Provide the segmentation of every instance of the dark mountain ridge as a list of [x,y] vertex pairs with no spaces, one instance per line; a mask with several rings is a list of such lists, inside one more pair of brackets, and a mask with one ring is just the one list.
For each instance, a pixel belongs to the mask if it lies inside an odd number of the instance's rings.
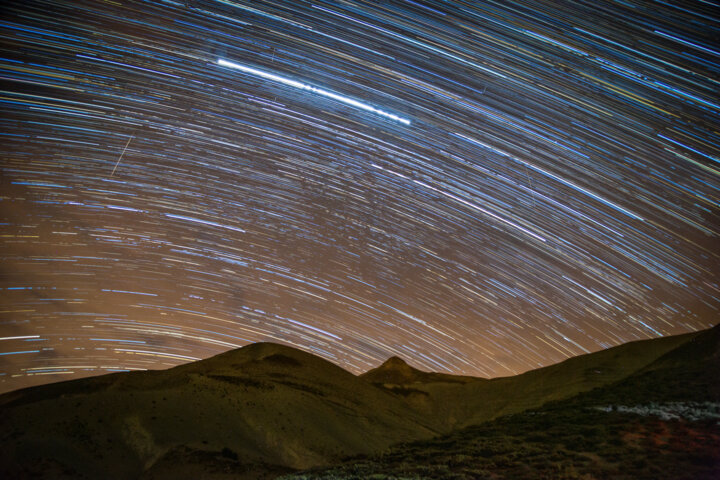
[[[707,331],[630,343],[515,376],[490,380],[419,371],[396,357],[358,377],[321,358],[293,348],[271,343],[254,344],[207,359],[161,371],[119,373],[25,389],[0,396],[0,476],[4,478],[197,478],[273,478],[285,472],[335,463],[350,455],[372,455],[404,442],[424,441],[498,418],[574,398],[612,397],[613,387],[631,391],[644,381],[651,392],[658,380],[674,385],[678,376],[685,377],[685,390],[672,389],[679,398],[718,399],[713,372],[717,374],[719,327]],[[705,393],[691,392],[701,383]]]
[[[648,347],[654,352],[651,357],[665,351],[654,360],[617,381],[608,383],[566,398],[548,401],[541,406],[456,429],[446,435],[395,446],[379,455],[359,457],[325,469],[317,469],[283,476],[282,480],[394,479],[407,478],[473,480],[521,479],[610,480],[713,480],[720,478],[720,368],[720,325],[702,332],[676,337],[663,343],[655,340],[624,345],[605,355],[594,354],[564,362],[566,371],[575,371],[578,365],[591,366],[593,374],[598,366],[610,367],[609,359],[625,359],[627,354],[638,355]],[[563,363],[524,375],[545,377]]]
[[431,383],[458,383],[462,384],[471,382],[485,380],[477,377],[454,375],[422,371],[409,366],[404,360],[394,355],[378,367],[360,375],[360,377],[374,384],[401,385]]

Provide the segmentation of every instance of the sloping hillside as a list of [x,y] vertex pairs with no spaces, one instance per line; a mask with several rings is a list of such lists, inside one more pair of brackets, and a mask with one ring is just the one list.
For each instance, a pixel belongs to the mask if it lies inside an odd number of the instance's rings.
[[262,472],[283,471],[278,467],[305,468],[334,461],[344,456],[381,450],[396,442],[429,437],[435,433],[432,423],[411,412],[396,398],[372,386],[325,360],[292,348],[267,343],[252,345],[205,360],[163,371],[134,372],[80,380],[19,391],[0,397],[0,470],[0,477],[11,478],[52,470],[59,476],[101,478],[109,471],[117,478],[136,478],[144,471],[156,478],[171,477],[178,465],[203,471],[207,462],[232,467],[242,464],[248,478],[258,478]]
[[[287,475],[282,480],[343,480],[412,478],[469,480],[538,479],[593,480],[714,480],[720,477],[720,386],[717,381],[720,370],[720,326],[681,340],[676,347],[627,377],[568,399],[550,402],[540,408],[501,417],[481,424],[459,429],[447,435],[428,440],[398,445],[378,456],[356,458],[332,467]],[[609,359],[625,359],[628,354],[640,355],[646,346],[658,353],[651,341],[631,344],[601,357],[600,365],[613,366]],[[583,365],[598,366],[592,355],[583,359]]]
[[704,332],[631,343],[516,376],[489,380],[418,371],[396,357],[358,377],[314,355],[278,344],[260,343],[164,371],[120,373],[26,389],[0,396],[0,479],[37,476],[43,478],[271,478],[294,470],[333,464],[350,455],[373,455],[401,442],[426,441],[438,435],[454,432],[462,436],[464,427],[481,424],[497,417],[537,408],[548,402],[565,401],[568,408],[588,408],[583,397],[605,402],[628,392],[657,391],[663,381],[668,392],[701,388],[706,393],[698,399],[717,398],[717,385],[706,369],[718,367],[718,328]]
[[681,402],[685,401],[704,402],[720,402],[720,328],[720,324],[710,329],[693,335],[691,339],[663,355],[648,365],[629,376],[604,388],[599,388],[577,396],[572,400],[576,404],[586,405],[605,404],[628,405],[652,402]]
[[692,340],[698,333],[689,334],[632,342],[602,351],[571,358],[558,364],[531,371],[520,375],[487,380],[422,372],[413,369],[400,360],[390,360],[379,368],[366,373],[362,377],[403,399],[409,407],[423,414],[437,419],[442,430],[446,433],[454,429],[481,423],[496,417],[538,407],[549,401],[565,399],[597,387],[614,383],[643,369],[667,353]]

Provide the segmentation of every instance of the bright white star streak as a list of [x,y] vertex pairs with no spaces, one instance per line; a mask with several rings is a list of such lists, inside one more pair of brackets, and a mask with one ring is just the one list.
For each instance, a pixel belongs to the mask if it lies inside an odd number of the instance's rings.
[[253,68],[224,60],[225,59],[218,59],[217,64],[242,71],[262,78],[300,89],[309,91],[338,101],[348,105],[374,113],[381,116],[401,123],[405,125],[410,125],[410,120],[376,108],[372,106],[348,97],[317,87]]

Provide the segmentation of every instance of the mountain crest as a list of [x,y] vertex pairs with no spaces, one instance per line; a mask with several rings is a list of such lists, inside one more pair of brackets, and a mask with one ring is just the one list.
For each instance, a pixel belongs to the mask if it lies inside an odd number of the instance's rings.
[[[395,444],[427,439],[503,416],[540,408],[544,403],[562,401],[581,413],[552,417],[573,422],[583,414],[593,426],[603,414],[586,406],[639,405],[648,402],[719,402],[720,392],[716,371],[720,370],[720,329],[634,342],[511,377],[484,379],[421,371],[395,356],[359,377],[311,353],[280,344],[257,343],[207,359],[161,371],[125,372],[25,389],[0,396],[0,478],[171,478],[202,477],[274,478],[291,470],[327,465],[353,455],[375,455]],[[714,452],[716,443],[706,444],[714,430],[694,440],[682,426],[670,445],[688,444],[687,451],[697,451],[696,444]],[[554,423],[532,416],[496,424],[516,426],[521,431],[541,430]],[[458,444],[460,438],[474,440],[477,430],[467,430],[452,439],[430,444],[426,459]],[[632,435],[645,435],[649,445],[657,430],[655,421]],[[625,437],[606,437],[604,433],[595,437],[607,446],[606,438],[619,438],[611,453],[615,459]],[[506,445],[505,430],[497,429],[498,445]],[[631,446],[626,458],[635,463],[637,447]],[[688,475],[684,478],[719,478],[715,476]],[[665,454],[659,453],[643,465]]]
[[392,356],[387,360],[378,368],[387,370],[388,369],[404,369],[402,370],[408,369],[415,370],[407,364],[403,359],[397,356]]
[[465,377],[422,371],[411,366],[398,356],[391,357],[378,367],[360,375],[365,380],[375,384],[400,385],[443,382],[444,383],[466,383],[477,379],[470,377]]
[[397,384],[399,385],[419,382],[425,373],[412,367],[399,357],[393,356],[377,367],[361,375],[364,378],[372,383],[381,384]]

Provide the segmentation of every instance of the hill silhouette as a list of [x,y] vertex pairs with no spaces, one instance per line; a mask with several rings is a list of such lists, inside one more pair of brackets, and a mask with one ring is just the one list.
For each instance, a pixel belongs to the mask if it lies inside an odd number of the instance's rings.
[[510,377],[483,379],[422,372],[406,365],[399,359],[391,359],[381,366],[360,376],[389,392],[399,394],[410,408],[438,421],[438,429],[446,433],[465,426],[478,424],[503,415],[511,414],[538,407],[550,401],[568,398],[603,385],[612,384],[645,368],[660,357],[693,339],[698,333],[680,335],[632,342],[594,353],[574,357],[557,364]]
[[[547,402],[542,406],[457,429],[449,434],[431,439],[397,445],[379,455],[360,457],[332,467],[283,476],[281,480],[309,480],[421,478],[467,480],[487,479],[666,480],[712,480],[720,478],[720,384],[717,380],[720,369],[720,326],[699,333],[632,343],[511,378],[541,398],[548,396],[544,390],[536,388],[539,379],[567,375],[576,379],[586,377],[570,374],[588,366],[594,374],[600,365],[615,372],[609,378],[618,379],[571,397]],[[637,355],[634,372],[622,376],[613,360],[624,360]],[[585,380],[567,387],[572,391],[589,382]],[[507,403],[515,410],[523,402],[511,401]],[[642,367],[636,368],[652,357],[656,358]]]
[[[204,360],[161,371],[119,373],[20,390],[0,396],[0,478],[271,478],[308,468],[342,464],[344,458],[361,455],[377,468],[367,475],[393,471],[394,464],[378,462],[374,455],[385,452],[385,459],[413,457],[399,445],[412,445],[420,466],[438,456],[438,445],[446,445],[445,454],[475,458],[466,451],[482,431],[485,439],[527,431],[554,418],[558,425],[587,422],[630,414],[617,411],[617,405],[630,407],[656,399],[660,402],[720,402],[717,382],[719,327],[707,331],[630,343],[515,376],[492,380],[419,371],[396,357],[358,377],[315,355],[274,343],[257,343]],[[714,445],[711,426],[695,426],[710,436],[705,445]],[[497,471],[516,476],[512,461],[507,468],[495,466]],[[526,446],[533,442],[519,434],[512,437]],[[315,471],[317,479],[336,474]],[[347,471],[337,478],[353,478]],[[552,438],[540,443],[553,446]]]
[[118,478],[137,478],[142,474],[155,478],[167,478],[196,469],[200,474],[216,452],[219,464],[225,464],[225,458],[237,459],[251,479],[261,475],[327,463],[351,454],[368,453],[400,441],[432,437],[436,432],[429,421],[408,411],[397,398],[362,381],[350,373],[316,356],[283,345],[260,343],[164,371],[131,372],[61,383],[14,392],[0,397],[1,418],[0,464],[8,468],[5,478],[53,470],[55,476],[102,478],[108,470]]
[[360,377],[376,385],[389,385],[385,388],[393,388],[389,386],[416,384],[439,383],[458,383],[463,384],[481,380],[477,378],[468,376],[461,376],[430,372],[425,372],[414,368],[408,365],[405,361],[395,356],[390,358],[378,367],[360,375]]

